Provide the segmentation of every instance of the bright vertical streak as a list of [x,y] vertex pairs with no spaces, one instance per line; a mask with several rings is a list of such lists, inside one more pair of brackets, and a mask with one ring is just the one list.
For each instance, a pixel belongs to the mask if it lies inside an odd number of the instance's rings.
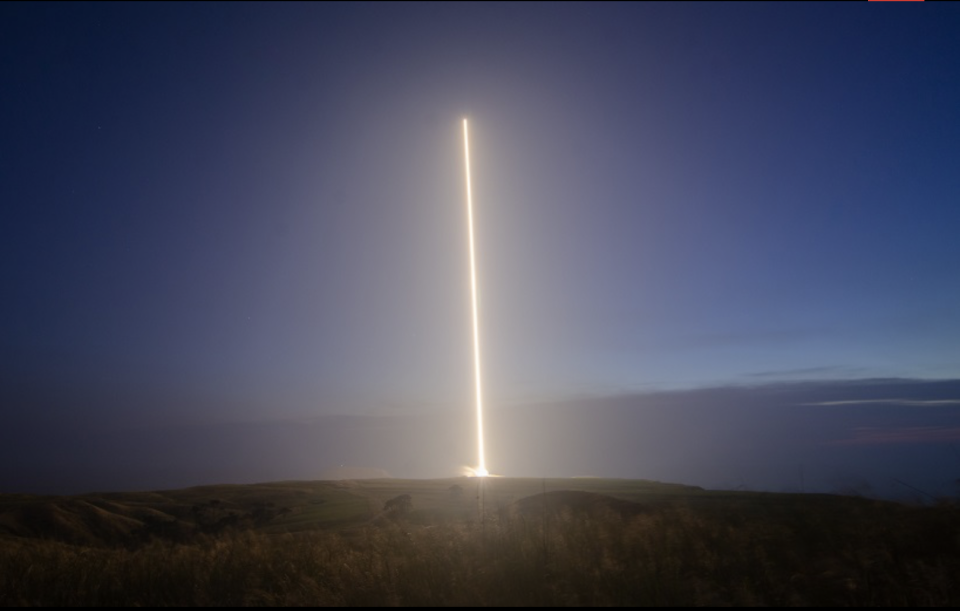
[[478,319],[478,296],[476,276],[475,249],[474,231],[469,149],[468,126],[466,117],[463,121],[466,174],[466,184],[469,236],[471,279],[473,329],[476,394],[476,407],[478,446],[478,466],[474,473],[479,476],[488,475],[485,466],[482,404],[482,392],[480,368],[479,330]]

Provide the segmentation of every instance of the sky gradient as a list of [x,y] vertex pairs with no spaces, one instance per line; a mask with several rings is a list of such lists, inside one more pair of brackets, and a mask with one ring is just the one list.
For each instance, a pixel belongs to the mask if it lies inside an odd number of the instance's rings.
[[[503,475],[633,477],[717,487],[887,490],[894,479],[937,494],[956,493],[960,467],[960,41],[960,8],[932,3],[505,3],[217,3],[1,3],[0,10],[0,194],[4,332],[0,350],[0,492],[135,489],[317,477],[340,464],[381,468],[397,477],[441,477],[475,463],[472,340],[461,120],[470,120],[485,400],[491,415],[487,467]],[[785,451],[795,425],[807,446]]]

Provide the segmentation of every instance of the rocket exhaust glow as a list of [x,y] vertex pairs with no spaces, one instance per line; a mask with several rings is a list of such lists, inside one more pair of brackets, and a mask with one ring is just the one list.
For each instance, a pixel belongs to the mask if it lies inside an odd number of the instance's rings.
[[466,178],[466,185],[469,237],[471,284],[475,379],[476,387],[476,406],[478,457],[478,465],[473,471],[474,475],[481,477],[487,476],[488,472],[485,466],[481,379],[480,366],[477,283],[476,277],[475,248],[470,168],[468,128],[467,119],[464,118],[463,123]]

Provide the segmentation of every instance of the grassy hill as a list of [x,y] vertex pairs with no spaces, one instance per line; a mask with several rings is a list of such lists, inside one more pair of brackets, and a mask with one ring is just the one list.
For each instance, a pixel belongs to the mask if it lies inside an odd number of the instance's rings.
[[638,480],[599,479],[454,478],[431,480],[290,481],[248,485],[217,485],[165,491],[64,496],[0,495],[0,604],[21,606],[164,605],[344,605],[348,606],[485,605],[559,606],[714,605],[903,605],[954,606],[960,602],[960,511],[956,506],[920,507],[836,495],[706,491],[695,487]]
[[606,495],[624,500],[651,503],[692,498],[704,492],[700,488],[638,480],[592,479],[460,478],[427,480],[376,479],[324,481],[292,481],[245,485],[216,485],[164,491],[87,494],[71,496],[13,495],[0,493],[0,536],[39,538],[91,545],[125,544],[154,537],[183,540],[191,535],[241,529],[269,533],[333,530],[359,526],[382,517],[384,505],[388,500],[407,493],[413,502],[404,517],[409,522],[427,524],[449,521],[467,521],[479,519],[481,505],[487,514],[495,512],[522,498],[550,490],[577,490]]

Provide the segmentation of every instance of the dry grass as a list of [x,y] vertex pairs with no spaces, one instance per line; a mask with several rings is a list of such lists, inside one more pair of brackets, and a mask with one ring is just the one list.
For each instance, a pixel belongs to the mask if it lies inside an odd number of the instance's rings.
[[444,520],[429,526],[421,513],[416,519],[385,520],[343,531],[310,531],[281,534],[235,529],[215,536],[200,535],[187,544],[157,539],[132,547],[96,547],[29,539],[6,539],[0,546],[0,604],[7,606],[734,606],[957,606],[960,599],[960,518],[955,507],[910,508],[853,499],[807,504],[787,500],[781,503],[728,502],[708,507],[682,502],[632,514],[591,505],[590,512],[561,506],[542,514],[504,512],[468,522]]

